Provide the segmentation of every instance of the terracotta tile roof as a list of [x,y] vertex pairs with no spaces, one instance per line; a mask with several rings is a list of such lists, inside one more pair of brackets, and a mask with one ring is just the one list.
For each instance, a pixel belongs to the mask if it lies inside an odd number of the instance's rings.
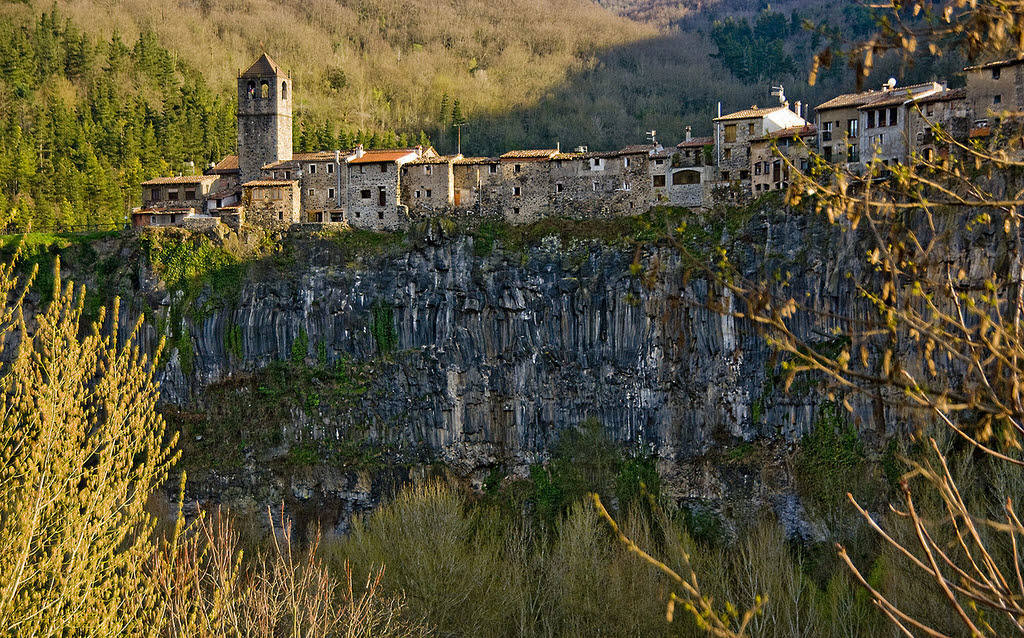
[[214,175],[194,175],[192,176],[184,176],[158,177],[142,182],[141,186],[163,185],[212,183],[219,179]]
[[[894,87],[890,90],[877,90],[873,89],[857,93],[843,94],[829,100],[816,107],[817,111],[839,108],[855,108],[870,104],[881,105],[880,101],[885,100],[887,105],[890,100],[896,100],[892,103],[900,103],[910,98],[910,94],[915,94],[936,87],[933,82]],[[898,95],[902,99],[896,99]]]
[[515,150],[506,152],[499,157],[502,160],[528,159],[539,160],[549,159],[560,152],[558,149],[530,149],[526,150]]
[[227,155],[210,169],[209,173],[220,174],[238,172],[239,168],[238,157],[237,155]]
[[978,127],[970,129],[969,136],[971,138],[987,137],[991,135],[991,127]]
[[677,148],[700,147],[714,143],[714,138],[710,135],[705,137],[694,137],[689,140],[685,140],[677,144]]
[[240,74],[240,77],[249,78],[256,78],[272,76],[285,76],[286,74],[282,72],[279,66],[271,60],[267,54],[263,53],[247,70]]
[[262,179],[258,180],[252,180],[241,185],[244,187],[258,187],[281,186],[297,186],[297,180],[283,180]]
[[770,107],[758,107],[754,105],[749,108],[715,118],[714,121],[722,121],[744,119],[757,118],[766,116],[788,107],[781,105]]
[[780,129],[752,139],[750,141],[764,141],[798,137],[806,137],[816,135],[817,131],[816,126],[808,124],[804,126],[797,126]]
[[965,67],[963,70],[968,71],[982,70],[996,68],[1024,63],[1024,56],[1019,56],[1015,58],[1005,59]]
[[388,163],[396,162],[406,158],[411,155],[415,155],[417,149],[411,148],[405,149],[373,150],[365,151],[362,157],[354,157],[349,160],[349,164]]
[[195,214],[195,207],[144,207],[132,210],[133,215],[142,213],[155,214],[179,214],[183,213],[188,214]]
[[581,152],[561,152],[556,154],[550,158],[553,161],[561,161],[578,160],[583,159],[589,155]]
[[220,199],[233,195],[236,195],[240,193],[240,189],[225,189],[218,191],[209,193],[206,197],[207,200]]

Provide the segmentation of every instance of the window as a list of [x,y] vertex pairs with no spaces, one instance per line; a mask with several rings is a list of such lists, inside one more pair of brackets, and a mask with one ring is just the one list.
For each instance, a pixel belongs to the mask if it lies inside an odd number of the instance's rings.
[[755,126],[754,123],[749,123],[747,133],[748,131],[748,135],[753,135]]
[[360,165],[359,168],[359,172],[360,174],[364,174],[365,172],[365,167],[364,165]]
[[655,161],[655,165],[660,166],[664,164],[664,159],[656,159]]
[[364,189],[360,191],[361,199],[367,200],[371,198],[371,191],[368,189]]
[[307,192],[307,194],[309,197],[313,197],[315,195],[315,191],[313,188],[309,188]]
[[631,161],[629,157],[623,158],[623,162],[624,168],[629,168],[631,164]]
[[666,175],[653,175],[653,187],[658,188],[665,187],[666,183]]
[[361,217],[361,215],[360,211],[356,210],[354,214],[357,219]]
[[849,137],[858,137],[859,119],[855,118],[853,119],[849,119],[847,123],[847,133]]
[[993,68],[992,71],[992,80],[996,80],[1000,79],[1001,72],[1001,68]]
[[731,158],[731,148],[725,148],[723,151],[723,159],[726,160],[730,160]]
[[189,189],[185,190],[185,200],[195,200],[196,198],[196,191],[193,187],[193,189]]
[[[673,173],[672,180],[673,185],[677,185],[698,184],[700,180],[700,176],[697,171],[687,170],[684,170]],[[757,166],[760,168],[760,162]]]
[[279,221],[283,221],[284,217],[283,211],[278,211],[278,215]]
[[431,165],[427,165],[425,166],[424,167],[424,174],[429,175],[433,174],[432,173],[432,167]]
[[316,174],[317,165],[315,164],[309,164],[308,167],[308,173],[311,175]]
[[384,211],[378,211],[378,219],[383,220],[384,218]]
[[599,182],[595,181],[592,184],[592,189],[595,193],[596,192],[599,190]]
[[265,81],[261,81],[261,99],[265,99],[269,98],[269,90],[270,92],[269,84]]
[[331,199],[335,198],[335,194],[336,192],[334,188],[329,188],[328,191],[328,198]]
[[891,107],[888,110],[889,119],[888,117],[888,126],[894,126],[897,124],[898,112],[896,107]]
[[807,158],[801,158],[800,160],[800,164],[799,164],[801,172],[806,172],[809,166],[809,162]]
[[517,186],[513,186],[513,196],[521,196],[521,187]]
[[170,201],[178,201],[179,197],[179,193],[177,189],[169,189],[167,199]]
[[330,218],[331,222],[339,222],[343,221],[343,217],[341,212],[332,211],[330,214]]
[[249,81],[247,87],[247,99],[253,99],[255,96],[255,84],[253,81]]
[[520,208],[518,207],[513,207],[513,214],[515,215],[519,215],[520,213]]
[[559,193],[563,192],[564,187],[562,183],[560,182],[559,182],[555,184],[555,193]]
[[993,96],[993,104],[1000,104],[1001,102],[1001,94],[997,94]]
[[731,143],[736,141],[736,124],[729,124],[724,127],[724,141],[727,143]]
[[492,164],[488,166],[489,172],[490,174],[494,174],[497,173],[498,166],[496,164]]
[[867,117],[866,128],[870,129],[875,127],[875,111],[867,111]]
[[287,84],[284,80],[281,86],[281,98],[283,99],[287,99]]
[[380,165],[381,173],[386,173],[388,169],[388,167],[387,163],[381,163]]
[[425,194],[427,198],[431,198],[432,196],[432,190],[430,189],[426,189]]
[[858,146],[855,144],[849,147],[848,154],[848,162],[860,162]]
[[757,175],[761,175],[762,173],[762,164],[759,162],[755,164],[755,169],[754,174]]
[[722,171],[721,175],[723,180],[728,181],[730,178],[730,172],[728,171]]
[[386,190],[383,186],[378,188],[378,206],[385,206],[387,201],[386,194]]
[[290,180],[292,179],[290,171],[285,171],[285,178],[286,180]]
[[823,155],[826,162],[831,162],[833,154],[833,147],[829,145],[823,148]]
[[521,171],[521,165],[519,164],[515,164],[513,168],[513,172],[516,173],[520,173]]
[[154,188],[147,191],[149,201],[155,201],[159,199],[159,188]]
[[333,163],[329,163],[326,165],[327,173],[329,174],[333,174],[334,172],[335,165]]
[[421,197],[421,191],[417,189],[415,192],[415,198],[417,198],[417,199]]
[[751,177],[750,176],[749,170],[741,170],[739,174],[739,179],[742,180],[747,180]]
[[832,137],[832,122],[822,122],[822,128],[821,137],[822,141],[831,141]]

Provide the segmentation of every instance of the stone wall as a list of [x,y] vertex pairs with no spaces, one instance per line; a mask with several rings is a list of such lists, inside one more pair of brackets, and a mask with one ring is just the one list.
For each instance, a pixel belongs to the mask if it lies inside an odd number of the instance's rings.
[[243,205],[246,222],[270,228],[299,223],[301,219],[299,184],[297,180],[270,185],[260,186],[246,186],[243,190]]
[[[1017,111],[1024,111],[1024,62],[999,68],[998,78],[993,77],[993,69],[986,68],[967,71],[966,86],[971,117],[976,120],[987,119],[992,123],[993,118],[999,116],[999,112],[1004,110]],[[995,103],[995,96],[1000,96],[1000,103]]]
[[420,160],[401,165],[401,200],[408,208],[411,216],[445,212],[454,206],[454,180],[452,159]]
[[408,215],[401,212],[399,208],[399,166],[393,162],[353,164],[348,165],[348,183],[346,209],[346,220],[353,227],[377,230],[396,230],[405,228],[408,223]]
[[[237,129],[240,179],[242,183],[260,178],[263,166],[281,160],[291,159],[292,153],[292,88],[290,79],[286,77],[269,76],[265,78],[251,78],[239,77],[237,84]],[[268,98],[262,98],[261,85],[267,82]]]

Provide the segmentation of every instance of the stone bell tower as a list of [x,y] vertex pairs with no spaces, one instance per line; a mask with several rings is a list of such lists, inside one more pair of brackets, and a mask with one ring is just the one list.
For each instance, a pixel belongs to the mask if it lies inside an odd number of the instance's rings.
[[285,73],[265,53],[239,76],[237,81],[238,95],[237,126],[238,142],[239,174],[242,183],[260,178],[262,166],[280,160],[292,159],[292,82],[289,76]]

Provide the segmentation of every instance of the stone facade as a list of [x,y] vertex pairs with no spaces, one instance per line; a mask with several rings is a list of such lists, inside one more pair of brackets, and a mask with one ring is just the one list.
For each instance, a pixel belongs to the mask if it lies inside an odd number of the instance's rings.
[[295,154],[291,159],[272,163],[263,167],[263,178],[268,179],[298,179],[300,184],[301,219],[305,223],[343,222],[348,184],[347,160],[355,155],[349,152],[333,151],[316,152]]
[[218,180],[218,176],[206,175],[192,176],[162,177],[142,182],[142,188],[143,208],[151,209],[170,208],[193,208],[200,211],[205,210],[207,198]]
[[1024,59],[1014,59],[994,62],[965,68],[966,82],[967,104],[975,125],[995,126],[998,120],[1008,115],[1019,117],[1024,110]]
[[937,126],[956,139],[965,139],[970,129],[965,88],[943,91],[917,101],[916,108],[909,108],[906,115],[906,134],[909,145],[908,156],[915,156],[930,162],[935,156],[949,155],[951,145],[941,142],[932,127]]
[[461,210],[477,209],[482,210],[497,210],[498,206],[496,184],[501,181],[501,173],[500,160],[496,158],[483,158],[475,157],[458,159],[453,162],[453,204],[456,209]]
[[801,172],[807,171],[811,151],[814,147],[817,131],[813,125],[777,131],[765,136],[751,140],[751,192],[756,196],[772,190],[784,190],[789,186],[791,165]]
[[240,182],[261,179],[264,165],[292,158],[292,80],[264,53],[249,69],[239,75],[237,82],[237,126]]
[[802,117],[790,109],[788,103],[776,107],[760,108],[755,105],[750,108],[715,118],[716,154],[716,161],[718,168],[718,178],[722,181],[738,181],[742,183],[749,181],[750,153],[750,140],[784,128],[807,125]]
[[[410,220],[406,207],[400,205],[400,182],[402,166],[425,155],[423,149],[399,149],[384,151],[359,151],[348,161],[348,184],[345,209],[347,221],[351,226],[376,230],[397,230],[405,228]],[[429,148],[426,156],[437,156]]]
[[245,219],[250,223],[267,227],[285,226],[301,222],[301,210],[298,180],[253,180],[243,184],[242,204],[244,208]]
[[444,157],[422,158],[401,165],[401,201],[406,205],[411,216],[435,214],[451,211],[454,207],[455,196],[453,163],[462,157]]

